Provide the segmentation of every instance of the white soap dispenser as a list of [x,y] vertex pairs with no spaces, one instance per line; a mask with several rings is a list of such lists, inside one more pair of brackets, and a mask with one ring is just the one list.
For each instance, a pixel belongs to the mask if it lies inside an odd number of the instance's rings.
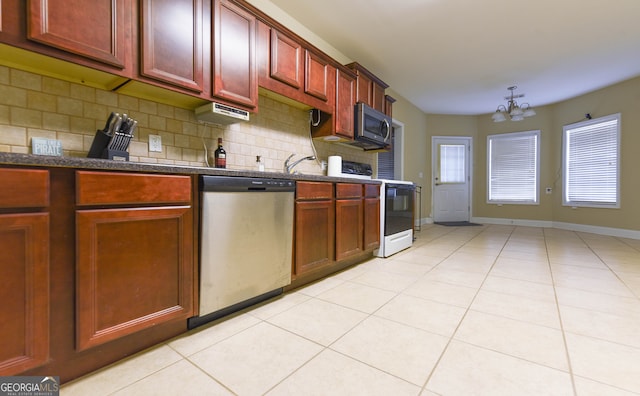
[[262,172],[266,169],[265,168],[260,155],[259,155],[257,156],[256,157],[256,163],[258,170],[258,171]]

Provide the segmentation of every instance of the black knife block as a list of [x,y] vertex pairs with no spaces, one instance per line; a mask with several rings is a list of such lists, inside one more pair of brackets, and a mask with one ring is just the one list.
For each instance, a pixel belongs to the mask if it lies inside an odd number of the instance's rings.
[[127,151],[117,150],[111,150],[107,148],[110,141],[112,137],[108,135],[101,130],[97,130],[93,141],[90,149],[87,156],[89,158],[98,158],[125,161],[129,161],[129,154]]
[[115,150],[105,149],[103,152],[102,158],[107,159],[119,161],[128,161],[129,159],[129,154],[127,151]]

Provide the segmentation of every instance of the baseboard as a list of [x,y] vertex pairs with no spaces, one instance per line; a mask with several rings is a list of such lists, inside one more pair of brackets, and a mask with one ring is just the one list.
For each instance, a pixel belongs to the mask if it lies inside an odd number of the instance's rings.
[[493,218],[473,217],[470,221],[482,224],[509,225],[535,227],[548,228],[552,228],[596,234],[633,239],[640,239],[640,231],[599,226],[559,222],[535,220],[511,219]]
[[569,223],[558,222],[554,222],[554,228],[582,232],[598,234],[610,236],[626,238],[633,239],[640,239],[640,231],[636,230],[621,229],[615,228],[598,226],[577,224]]
[[414,225],[418,227],[422,225],[428,224],[432,224],[434,223],[432,218],[422,218],[414,221]]
[[547,228],[553,228],[553,222],[549,221],[534,220],[514,219],[492,218],[476,217],[472,217],[471,222],[483,224],[509,225],[522,226],[534,227]]

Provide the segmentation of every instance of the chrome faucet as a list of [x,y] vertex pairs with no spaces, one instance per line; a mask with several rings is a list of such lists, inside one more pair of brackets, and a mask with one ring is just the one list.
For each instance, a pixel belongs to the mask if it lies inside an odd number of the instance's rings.
[[304,157],[290,164],[289,162],[290,160],[295,154],[291,154],[285,161],[284,163],[284,167],[285,173],[290,174],[294,173],[293,172],[293,168],[301,162],[307,160],[314,160],[317,158],[314,156],[310,156]]

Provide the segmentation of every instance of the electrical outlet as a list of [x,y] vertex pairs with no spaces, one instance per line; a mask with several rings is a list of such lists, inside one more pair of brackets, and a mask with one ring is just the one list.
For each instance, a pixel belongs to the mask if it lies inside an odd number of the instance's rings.
[[162,152],[162,145],[161,136],[159,135],[149,135],[149,151],[152,152]]

